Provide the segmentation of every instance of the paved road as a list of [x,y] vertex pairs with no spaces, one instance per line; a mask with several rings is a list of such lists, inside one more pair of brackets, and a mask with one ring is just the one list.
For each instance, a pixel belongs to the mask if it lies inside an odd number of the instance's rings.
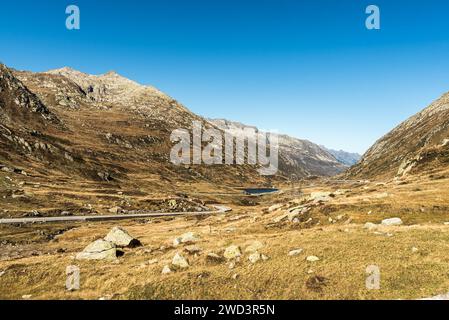
[[197,216],[208,215],[227,212],[232,210],[229,208],[224,206],[218,205],[212,205],[216,209],[215,211],[193,212],[178,212],[156,213],[123,214],[105,215],[74,216],[45,217],[16,218],[6,219],[0,219],[0,224],[30,223],[64,222],[77,222],[96,221],[119,220],[130,219],[151,218],[164,217],[187,216]]

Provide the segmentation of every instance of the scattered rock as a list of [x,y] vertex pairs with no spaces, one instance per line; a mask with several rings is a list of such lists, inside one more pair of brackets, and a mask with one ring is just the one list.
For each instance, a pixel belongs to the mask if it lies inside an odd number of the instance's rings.
[[112,229],[107,235],[104,239],[107,241],[114,243],[117,247],[132,247],[130,248],[136,247],[141,245],[140,241],[136,239],[129,235],[127,231],[120,227],[116,227],[118,226],[112,228]]
[[401,219],[396,217],[397,218],[391,218],[382,220],[382,225],[389,226],[395,226],[402,225],[403,223]]
[[320,260],[318,257],[314,256],[308,256],[306,259],[306,261],[311,262],[315,262]]
[[288,256],[294,256],[298,255],[302,253],[303,249],[297,249],[289,251]]
[[249,261],[254,264],[255,263],[256,263],[261,260],[261,254],[257,252],[253,252],[255,253],[250,254],[248,258]]
[[165,265],[163,268],[161,273],[164,274],[168,274],[172,272],[172,271],[168,265]]
[[245,249],[245,253],[249,253],[256,252],[264,247],[264,246],[260,241],[254,240],[256,241],[252,241]]
[[287,218],[289,222],[295,222],[293,221],[298,220],[299,222],[298,216],[299,218],[300,211],[296,210],[293,211],[287,214]]
[[383,232],[375,231],[374,234],[388,237],[392,237],[394,235],[391,233]]
[[418,248],[414,247],[411,248],[412,253],[416,253],[420,250]]
[[370,222],[368,222],[362,227],[365,229],[366,229],[370,231],[375,230],[378,228],[378,225]]
[[25,299],[26,300],[31,298],[33,296],[30,294],[26,295],[24,295],[23,294],[22,299]]
[[184,249],[187,253],[192,254],[197,254],[201,252],[202,250],[201,248],[196,245],[191,245],[184,248]]
[[268,212],[273,212],[279,209],[284,205],[282,204],[275,204],[273,205],[268,208]]
[[196,242],[199,240],[197,236],[192,232],[187,232],[178,237],[173,240],[173,245],[176,246],[177,246],[181,244],[191,244]]
[[261,257],[263,261],[265,261],[269,260],[269,257],[263,254],[262,253]]
[[176,253],[172,260],[172,265],[178,268],[187,268],[189,267],[189,263],[188,262],[180,253]]
[[333,195],[331,192],[312,192],[309,198],[309,200],[315,202],[315,203],[320,202],[327,202],[331,200]]
[[0,273],[0,277],[4,275],[5,273],[5,271],[1,271]]
[[235,245],[231,245],[225,249],[225,251],[223,255],[227,260],[229,260],[237,258],[241,256],[241,251],[239,247]]
[[239,276],[238,274],[233,274],[232,277],[232,279],[236,280]]
[[115,244],[112,243],[103,239],[99,239],[90,244],[81,252],[76,255],[76,259],[97,260],[115,260],[117,257],[117,252]]
[[123,212],[123,209],[121,207],[117,206],[115,207],[113,207],[108,210],[111,213],[115,214],[119,214]]
[[279,223],[283,221],[288,219],[288,214],[282,214],[282,215],[275,217],[273,220],[274,223]]

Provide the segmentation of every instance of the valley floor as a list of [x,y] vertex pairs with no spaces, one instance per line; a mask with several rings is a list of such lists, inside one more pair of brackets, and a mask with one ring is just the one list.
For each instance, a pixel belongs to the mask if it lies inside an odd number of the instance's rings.
[[[281,193],[256,197],[247,197],[232,188],[211,190],[209,186],[178,185],[179,190],[187,193],[196,189],[194,197],[232,207],[233,211],[201,218],[182,217],[87,223],[15,225],[0,225],[0,299],[272,299],[418,299],[447,293],[449,289],[449,224],[449,174],[442,172],[437,175],[415,176],[389,182],[361,181],[319,181],[280,185]],[[143,243],[141,247],[124,249],[124,254],[113,261],[86,261],[73,258],[90,243],[104,236],[118,224]],[[80,290],[66,291],[66,267],[74,264],[80,268]],[[380,272],[380,288],[371,290],[366,288],[367,266],[377,266]],[[195,254],[188,254],[193,247],[181,244],[174,247],[173,240],[186,232],[192,232],[197,235]],[[230,245],[240,246],[242,256],[228,261],[210,259],[208,253],[216,253],[220,258]],[[189,261],[189,267],[162,274],[163,267],[170,264],[177,252]],[[380,225],[382,219],[400,217],[404,224],[395,226]],[[264,257],[254,263],[248,259],[256,251]],[[364,226],[367,221],[377,225]]]

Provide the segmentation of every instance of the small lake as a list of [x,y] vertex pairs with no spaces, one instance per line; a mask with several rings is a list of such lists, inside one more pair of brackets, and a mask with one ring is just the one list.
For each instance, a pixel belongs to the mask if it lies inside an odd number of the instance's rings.
[[279,191],[278,189],[272,188],[247,188],[249,189],[244,189],[244,191],[246,194],[253,195],[258,195],[271,193]]

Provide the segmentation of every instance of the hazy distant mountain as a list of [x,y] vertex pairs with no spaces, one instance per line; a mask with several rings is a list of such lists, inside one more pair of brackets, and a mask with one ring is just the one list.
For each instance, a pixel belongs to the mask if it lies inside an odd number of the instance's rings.
[[[281,134],[279,137],[279,169],[282,174],[299,178],[309,176],[331,176],[342,172],[348,167],[341,163],[329,152],[321,148],[317,145],[309,141],[296,138]],[[248,127],[257,128],[252,126],[248,126],[241,123],[222,119],[209,119],[207,120],[221,129],[229,132],[234,135],[241,133],[241,128]]]
[[335,157],[339,162],[348,166],[351,166],[355,164],[360,160],[361,156],[360,154],[356,153],[352,153],[341,150],[335,150],[324,147],[326,146],[320,145],[321,148],[327,151]]

